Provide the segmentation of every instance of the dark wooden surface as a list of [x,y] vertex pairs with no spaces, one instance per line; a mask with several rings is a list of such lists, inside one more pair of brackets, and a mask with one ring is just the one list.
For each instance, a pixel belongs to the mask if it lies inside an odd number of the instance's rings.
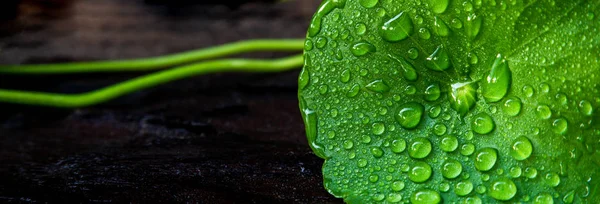
[[[323,189],[321,171],[322,160],[314,156],[306,144],[296,96],[298,71],[270,74],[223,73],[190,78],[132,94],[98,106],[73,110],[35,107],[0,103],[0,203],[144,203],[167,202],[232,203],[340,203]],[[0,64],[116,59],[154,56],[250,38],[302,38],[319,0],[299,0],[275,4],[269,1],[248,1],[239,5],[227,0],[217,1],[172,1],[151,0],[46,0],[10,1],[0,3]],[[0,88],[14,88],[58,92],[79,92],[105,86],[140,74],[89,74],[64,76],[0,76]],[[242,55],[246,57],[275,57],[284,55],[279,52]]]

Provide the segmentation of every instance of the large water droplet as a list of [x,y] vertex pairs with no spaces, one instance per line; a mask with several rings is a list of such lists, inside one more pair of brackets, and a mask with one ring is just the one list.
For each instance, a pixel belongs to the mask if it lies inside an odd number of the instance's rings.
[[472,192],[473,188],[473,185],[471,181],[465,180],[466,181],[461,181],[456,184],[455,187],[455,194],[459,196],[465,196]]
[[431,55],[427,57],[425,64],[426,67],[432,70],[437,71],[443,71],[449,68],[450,66],[450,60],[449,55],[445,49],[441,45],[436,48],[436,49]]
[[421,161],[416,161],[410,171],[408,176],[410,180],[416,183],[421,183],[426,181],[431,177],[432,173],[432,169],[430,165],[426,163]]
[[395,191],[400,191],[404,189],[405,185],[406,184],[402,181],[396,181],[392,183],[391,186],[392,190]]
[[395,116],[396,121],[404,128],[407,129],[413,129],[418,126],[421,120],[423,115],[424,109],[423,105],[420,104],[415,102],[410,102],[404,104],[400,106],[400,110],[399,111]]
[[425,93],[424,99],[427,101],[434,101],[438,99],[440,97],[441,93],[440,87],[439,84],[434,84],[430,85],[426,88]]
[[413,140],[413,141],[409,147],[408,151],[409,155],[413,158],[419,159],[424,158],[430,154],[432,149],[432,145],[430,141],[426,138],[424,137],[418,137]]
[[384,153],[382,149],[378,147],[372,147],[371,149],[371,153],[375,158],[379,158],[383,156]]
[[396,153],[400,153],[404,151],[406,148],[406,141],[403,139],[397,139],[392,141],[391,148],[392,152]]
[[458,138],[452,135],[448,135],[443,137],[440,143],[440,149],[441,149],[446,152],[451,152],[457,149],[458,145]]
[[375,80],[365,86],[368,90],[379,93],[384,93],[389,91],[390,89],[390,88],[383,80],[377,79],[379,80]]
[[432,0],[431,3],[432,7],[432,11],[439,14],[445,12],[449,4],[449,0]]
[[359,2],[361,6],[365,7],[366,8],[373,8],[378,2],[378,0],[360,0]]
[[399,57],[396,57],[390,54],[387,55],[392,59],[396,61],[400,64],[400,67],[402,70],[404,78],[409,81],[414,81],[416,80],[418,76],[416,71],[413,65],[407,61],[403,58]]
[[385,125],[383,123],[377,122],[372,124],[372,133],[376,135],[380,135],[384,133],[385,131]]
[[351,49],[352,54],[355,56],[362,56],[367,54],[370,53],[376,52],[376,47],[373,45],[367,42],[362,41],[362,42],[355,43]]
[[473,131],[479,134],[489,134],[495,127],[495,123],[491,117],[487,114],[482,112],[474,116],[472,120],[471,125]]
[[555,122],[552,123],[552,127],[555,133],[560,134],[565,134],[567,131],[568,127],[568,123],[566,119],[564,118],[559,118],[553,121]]
[[464,116],[470,109],[474,107],[476,100],[476,89],[471,82],[464,82],[460,83],[455,83],[451,85],[450,98],[450,104],[453,109],[457,111],[460,115]]
[[469,155],[473,154],[474,150],[475,150],[475,146],[473,144],[469,143],[462,145],[460,151],[461,154],[465,156],[469,156]]
[[579,111],[583,114],[587,116],[591,116],[593,113],[593,108],[590,102],[585,100],[581,100],[578,105]]
[[503,109],[506,114],[510,116],[514,116],[518,115],[521,111],[522,103],[520,99],[516,97],[511,97],[507,99],[503,105]]
[[300,75],[299,76],[298,83],[299,89],[303,89],[309,84],[310,80],[310,76],[309,71],[307,66],[305,66],[301,71]]
[[488,193],[491,197],[497,200],[506,201],[511,199],[515,196],[517,192],[517,188],[513,181],[509,179],[500,179],[500,180],[493,182],[490,187]]
[[347,70],[342,71],[341,75],[340,76],[340,81],[344,83],[347,83],[350,79],[351,75],[350,71],[346,69]]
[[529,158],[533,151],[533,147],[531,142],[528,138],[524,136],[519,137],[513,141],[510,151],[510,155],[515,159],[520,161]]
[[470,14],[467,18],[464,26],[465,28],[466,35],[471,39],[475,39],[480,32],[481,26],[482,26],[483,18],[484,17],[473,14]]
[[442,165],[442,174],[445,178],[452,179],[453,179],[459,176],[462,171],[462,166],[458,161],[451,159],[447,159]]
[[434,17],[434,32],[439,36],[440,36],[444,37],[449,35],[450,31],[446,23],[442,22],[444,21],[439,18],[440,17],[436,17],[438,16]]
[[412,21],[410,17],[405,12],[400,12],[399,14],[386,21],[380,28],[380,33],[383,39],[390,42],[396,42],[407,38],[414,33],[414,26]]
[[552,204],[554,203],[554,199],[553,198],[550,194],[546,193],[542,193],[540,194],[534,198],[533,203],[534,204]]
[[547,174],[546,174],[544,179],[547,184],[552,187],[555,187],[559,185],[560,183],[560,178],[557,174],[553,173],[549,173]]
[[307,138],[309,145],[313,151],[318,156],[322,158],[326,158],[323,146],[317,142],[317,137],[318,133],[317,128],[318,121],[317,120],[317,113],[314,111],[308,108],[306,101],[302,98],[300,98],[300,104],[301,114],[304,121]]
[[422,189],[416,191],[412,194],[410,199],[411,203],[416,204],[438,204],[440,203],[442,199],[439,193],[436,191],[428,189]]
[[492,65],[490,72],[487,76],[482,82],[482,94],[486,101],[491,102],[496,102],[502,99],[507,93],[511,83],[512,78],[510,70],[508,64],[501,54],[498,54],[495,60]]
[[487,147],[489,148],[483,148],[478,151],[475,156],[476,156],[474,163],[475,164],[475,168],[480,171],[488,171],[492,169],[496,163],[498,157],[497,156],[497,150],[492,148]]
[[309,37],[313,37],[319,33],[321,29],[322,20],[324,16],[330,13],[333,9],[338,8],[343,8],[345,5],[346,0],[326,0],[321,4],[319,8],[314,15],[313,19],[312,19],[308,29],[308,33]]
[[538,105],[536,109],[536,114],[539,118],[544,119],[549,119],[551,117],[552,113],[550,109],[547,105]]
[[575,191],[574,190],[570,190],[572,191],[567,192],[563,198],[564,199],[562,199],[564,203],[569,203],[567,204],[573,203],[575,195]]

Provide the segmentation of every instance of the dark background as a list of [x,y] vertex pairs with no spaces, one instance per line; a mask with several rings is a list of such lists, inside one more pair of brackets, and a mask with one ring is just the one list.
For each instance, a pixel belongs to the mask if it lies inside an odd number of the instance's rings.
[[[311,152],[305,141],[304,128],[298,109],[297,94],[298,70],[280,73],[262,74],[222,73],[189,78],[132,94],[97,106],[72,110],[18,105],[0,103],[0,203],[143,203],[166,202],[234,203],[336,203],[340,201],[329,195],[322,185],[321,169],[322,161]],[[119,59],[154,56],[200,48],[239,40],[257,38],[303,38],[311,16],[319,4],[319,0],[293,0],[281,3],[264,0],[245,1],[215,0],[192,1],[162,0],[3,0],[0,4],[0,64],[66,62],[73,61]],[[8,88],[55,92],[74,93],[95,89],[134,77],[144,73],[124,74],[84,74],[60,76],[16,76],[0,75],[0,88]],[[237,57],[271,58],[288,55],[284,53],[257,53]]]

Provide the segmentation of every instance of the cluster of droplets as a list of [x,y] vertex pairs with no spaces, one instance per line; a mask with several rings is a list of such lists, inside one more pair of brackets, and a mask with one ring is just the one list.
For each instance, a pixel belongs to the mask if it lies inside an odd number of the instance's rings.
[[[406,199],[413,203],[440,203],[444,195],[450,193],[463,198],[466,203],[482,203],[482,197],[487,196],[500,201],[506,201],[521,196],[522,201],[537,203],[552,203],[558,196],[554,191],[542,192],[534,196],[520,191],[515,182],[541,179],[549,186],[555,188],[561,185],[561,173],[521,163],[535,155],[535,148],[530,135],[540,135],[540,128],[517,137],[506,137],[511,142],[507,148],[475,142],[474,137],[501,137],[513,128],[510,119],[524,115],[524,110],[532,110],[538,119],[549,122],[552,132],[562,135],[567,134],[572,122],[560,114],[558,108],[541,103],[530,103],[541,94],[550,95],[552,88],[548,83],[541,83],[538,87],[530,85],[514,87],[513,74],[506,57],[501,54],[485,57],[492,60],[488,67],[480,80],[460,78],[455,81],[433,81],[422,88],[412,83],[432,73],[448,74],[458,72],[446,47],[441,44],[434,46],[429,54],[417,46],[405,50],[403,54],[386,53],[386,48],[376,47],[378,39],[392,44],[432,38],[427,28],[420,27],[422,18],[409,11],[399,11],[390,17],[388,12],[378,7],[380,0],[358,0],[359,5],[366,9],[376,9],[382,23],[374,29],[358,21],[353,28],[354,38],[347,31],[333,32],[320,35],[323,19],[335,9],[341,9],[348,4],[345,0],[328,0],[323,3],[313,19],[305,46],[306,52],[318,48],[317,56],[330,55],[341,61],[345,53],[340,51],[328,52],[327,47],[341,47],[344,42],[335,42],[336,37],[353,43],[347,43],[348,51],[353,57],[365,60],[373,55],[384,56],[406,83],[404,87],[397,87],[381,74],[386,72],[373,67],[381,64],[359,64],[325,70],[319,65],[312,66],[310,53],[306,55],[306,65],[299,77],[299,87],[301,91],[311,86],[321,95],[348,98],[373,98],[373,104],[358,103],[347,107],[339,107],[340,99],[322,109],[315,110],[301,97],[301,107],[309,143],[318,156],[330,159],[324,169],[327,178],[347,178],[329,181],[327,188],[337,196],[347,195],[344,189],[362,185],[376,186],[364,195],[375,201],[400,202]],[[434,15],[432,29],[437,36],[444,37],[451,35],[453,30],[462,29],[462,33],[471,41],[477,40],[484,26],[484,16],[475,14],[470,2],[463,3],[466,15],[464,20],[457,19],[445,20],[441,16],[448,10],[449,0],[433,0],[429,6]],[[593,103],[600,102],[583,99],[577,101],[565,102],[565,106],[575,104],[576,110],[586,118],[591,118],[595,112]],[[348,162],[335,161],[332,157],[335,152],[346,155],[354,167],[343,166]],[[335,80],[320,78],[310,72],[341,73]],[[479,65],[480,58],[474,53],[469,53],[467,62],[471,65]],[[574,201],[574,191],[569,191],[561,198],[563,202],[569,203]],[[355,130],[366,126],[365,131],[354,132],[341,130],[335,127],[341,125],[349,125],[348,130]],[[555,100],[568,101],[569,97],[563,93],[555,93]],[[480,103],[494,104],[488,111],[476,107]],[[454,121],[454,112],[467,120],[464,124]],[[378,118],[386,116],[392,117],[396,124],[390,124]],[[320,144],[320,140],[340,141],[337,144]],[[364,109],[370,110],[376,113],[351,114]],[[416,59],[423,59],[422,67],[415,66]],[[419,97],[413,102],[400,102],[409,100],[405,97]],[[366,37],[368,33],[374,33],[379,39]],[[353,138],[345,138],[338,135],[359,135]],[[334,60],[324,66],[338,66]],[[514,96],[510,91],[518,93],[525,98]],[[461,130],[460,125],[469,127],[468,131]],[[329,118],[325,123],[317,117]],[[476,6],[481,6],[481,1],[475,1]],[[335,20],[342,17],[338,15],[331,17]],[[434,186],[431,181],[442,181]],[[430,133],[436,137],[423,137]],[[507,126],[497,127],[498,122]],[[422,70],[427,73],[419,75]],[[354,15],[362,15],[357,11]]]

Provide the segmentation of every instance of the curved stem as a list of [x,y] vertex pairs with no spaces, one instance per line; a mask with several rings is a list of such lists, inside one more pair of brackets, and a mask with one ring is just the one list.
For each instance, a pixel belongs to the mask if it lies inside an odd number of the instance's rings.
[[260,39],[256,40],[250,40],[242,41],[211,47],[179,53],[155,57],[125,60],[103,61],[80,62],[49,64],[36,64],[14,65],[0,65],[0,74],[58,74],[79,73],[102,72],[115,72],[146,71],[160,69],[184,64],[196,61],[220,57],[247,52],[264,51],[302,51],[304,44],[304,39]]
[[293,68],[300,67],[303,63],[303,55],[296,55],[290,57],[268,60],[232,59],[226,59],[203,62],[174,68],[146,75],[93,91],[77,94],[64,94],[7,90],[0,89],[0,102],[4,102],[48,106],[72,108],[88,106],[98,104],[126,94],[187,77],[203,74],[218,72],[232,71],[247,72],[275,72],[289,70]]

